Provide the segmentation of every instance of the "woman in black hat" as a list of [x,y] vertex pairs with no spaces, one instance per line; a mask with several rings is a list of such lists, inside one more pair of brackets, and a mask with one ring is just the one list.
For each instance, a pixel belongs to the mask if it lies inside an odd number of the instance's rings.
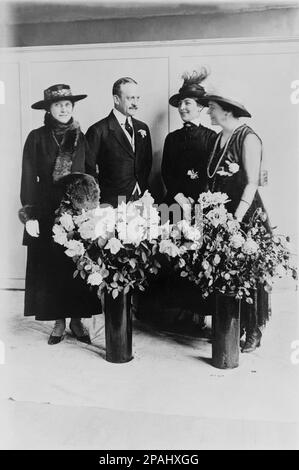
[[[178,93],[170,97],[169,101],[170,105],[177,108],[183,123],[182,127],[168,134],[165,140],[162,163],[162,176],[167,191],[164,202],[170,206],[174,203],[180,207],[184,218],[190,219],[192,203],[197,200],[201,192],[205,192],[207,185],[207,162],[216,138],[216,132],[200,124],[200,114],[203,108],[199,99],[205,95],[205,90],[201,83],[208,77],[207,69],[203,66],[200,71],[195,71],[191,74],[185,73],[182,77],[184,81]],[[178,321],[188,329],[193,328],[194,324],[200,327],[204,327],[204,313],[209,313],[208,302],[202,300],[200,296],[188,282],[183,280],[171,279],[171,273],[168,273],[168,284],[171,292],[170,296],[173,300],[173,289],[180,291],[175,302],[181,305],[182,311],[178,317]],[[173,220],[177,212],[173,211]]]
[[[261,198],[258,191],[258,186],[263,185],[265,181],[261,171],[262,159],[262,141],[252,128],[240,121],[241,116],[251,118],[251,115],[242,104],[229,98],[217,95],[207,95],[200,99],[201,104],[209,107],[208,113],[211,120],[211,124],[221,126],[222,130],[218,135],[209,159],[207,170],[207,174],[209,182],[209,189],[214,192],[220,191],[227,194],[230,200],[226,206],[229,212],[233,213],[238,221],[246,223],[258,207],[265,211]],[[269,298],[266,291],[261,286],[257,291],[254,304],[250,305],[244,302],[241,311],[241,321],[242,333],[246,332],[246,340],[241,352],[250,352],[260,345],[262,333],[259,328],[267,322],[270,313]],[[271,230],[268,222],[267,229]]]
[[37,320],[55,320],[55,325],[47,344],[58,344],[63,338],[66,318],[71,317],[70,327],[75,337],[82,342],[90,343],[90,338],[80,319],[99,313],[99,303],[95,294],[88,291],[82,279],[73,279],[74,262],[64,254],[63,248],[52,241],[52,229],[55,217],[55,211],[59,206],[63,193],[63,187],[60,183],[66,175],[76,172],[84,173],[89,172],[88,162],[89,156],[87,144],[78,122],[73,119],[74,102],[84,99],[87,95],[73,95],[68,85],[60,84],[49,87],[44,92],[44,99],[33,104],[32,108],[46,111],[43,126],[30,132],[25,143],[23,155],[21,187],[21,204],[20,217],[25,226],[23,242],[28,247],[27,256],[25,303],[25,316],[34,315]]

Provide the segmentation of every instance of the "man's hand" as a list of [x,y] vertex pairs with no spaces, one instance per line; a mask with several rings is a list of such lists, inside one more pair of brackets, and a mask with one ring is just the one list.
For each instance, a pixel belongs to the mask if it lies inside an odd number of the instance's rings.
[[30,220],[26,222],[25,227],[26,230],[29,235],[33,237],[39,237],[40,232],[39,229],[39,224],[38,220]]

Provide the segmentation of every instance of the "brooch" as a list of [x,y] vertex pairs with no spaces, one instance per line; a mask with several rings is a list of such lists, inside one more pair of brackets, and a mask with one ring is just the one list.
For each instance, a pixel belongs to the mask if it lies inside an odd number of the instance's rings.
[[191,179],[198,179],[199,177],[198,173],[196,170],[195,172],[193,168],[192,170],[188,170],[187,174],[190,178]]

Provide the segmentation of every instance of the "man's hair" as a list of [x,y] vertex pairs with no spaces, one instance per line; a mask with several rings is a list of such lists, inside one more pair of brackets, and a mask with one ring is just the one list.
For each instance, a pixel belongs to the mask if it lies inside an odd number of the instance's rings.
[[113,84],[112,93],[113,97],[115,95],[120,96],[120,86],[128,83],[133,83],[137,85],[137,82],[133,79],[129,77],[123,77],[119,79]]

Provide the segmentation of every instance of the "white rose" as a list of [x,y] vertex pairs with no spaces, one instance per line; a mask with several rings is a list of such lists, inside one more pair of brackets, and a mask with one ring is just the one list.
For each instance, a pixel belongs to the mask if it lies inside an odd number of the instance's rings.
[[159,249],[161,253],[167,254],[172,257],[175,257],[180,255],[180,251],[178,247],[173,243],[172,244],[171,240],[162,240],[159,244]]
[[112,254],[117,254],[123,246],[121,242],[116,238],[114,237],[110,239],[105,247],[105,249],[109,249]]
[[101,274],[99,272],[95,272],[91,274],[90,274],[87,279],[87,283],[93,285],[93,286],[97,285],[98,286],[103,282],[103,278]]
[[54,235],[53,236],[54,241],[59,244],[64,246],[68,243],[67,234],[62,226],[60,225],[55,224],[52,230]]
[[97,238],[95,230],[95,222],[93,219],[89,219],[81,224],[78,231],[79,231],[80,235],[83,239],[88,239],[93,240]]
[[243,245],[242,249],[243,253],[250,255],[251,254],[255,254],[258,250],[258,245],[253,239],[249,238],[250,239],[247,239]]
[[230,244],[236,249],[240,248],[244,243],[245,241],[244,237],[241,234],[237,233],[233,235],[230,240]]
[[67,213],[63,213],[60,218],[59,221],[61,225],[62,225],[64,229],[68,231],[72,231],[74,228],[74,224],[73,219],[71,215]]
[[70,257],[78,256],[82,256],[84,254],[85,250],[83,243],[79,241],[75,240],[69,240],[66,245],[67,249],[65,252],[66,255]]
[[229,162],[228,169],[229,167],[229,172],[233,174],[237,173],[239,170],[239,165],[236,163],[232,163],[234,162],[230,163]]

